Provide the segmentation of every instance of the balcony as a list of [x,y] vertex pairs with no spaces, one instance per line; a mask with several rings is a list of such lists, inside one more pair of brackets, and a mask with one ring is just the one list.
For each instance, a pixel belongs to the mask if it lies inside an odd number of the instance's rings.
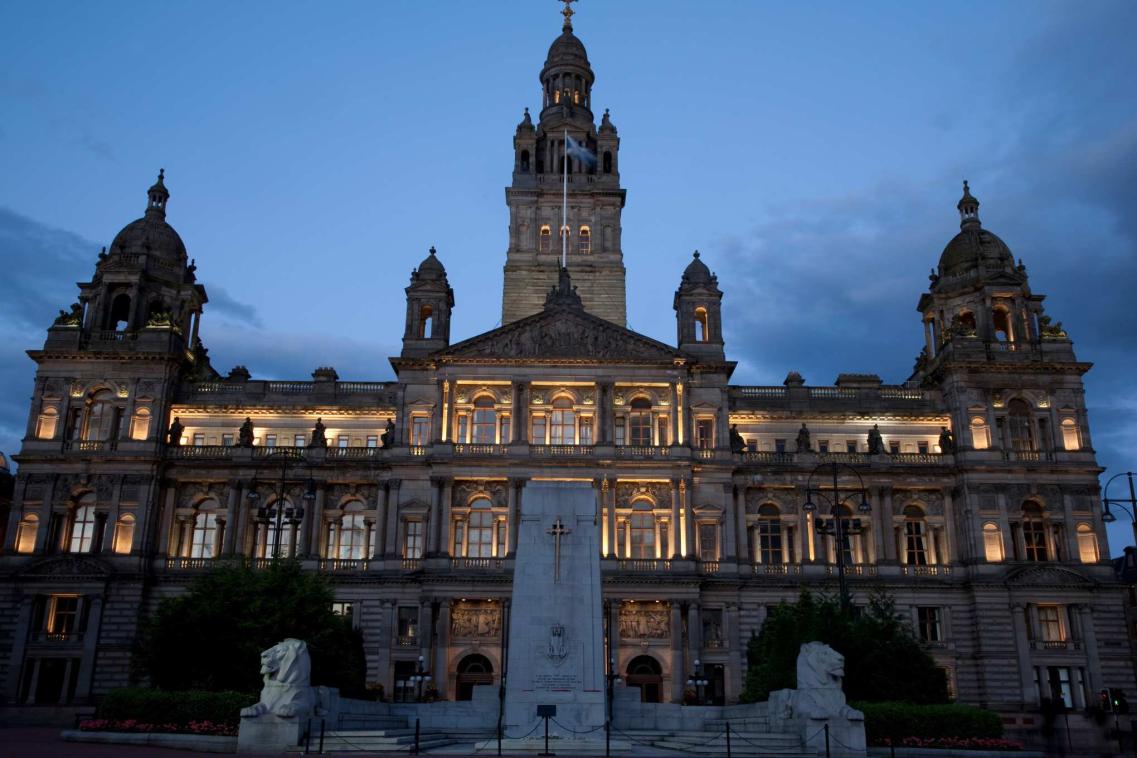
[[1027,451],[1003,450],[1002,455],[1004,461],[1036,464],[1039,463],[1048,463],[1054,460],[1053,454],[1049,451]]
[[535,457],[549,457],[553,458],[570,457],[585,457],[593,455],[594,451],[594,446],[590,445],[529,445],[530,454]]
[[618,445],[614,447],[615,457],[619,458],[634,459],[665,459],[670,457],[670,448],[663,446],[646,446]]
[[422,558],[402,558],[400,562],[400,569],[406,571],[417,571],[422,569]]
[[195,460],[229,460],[232,456],[233,447],[221,445],[204,445],[198,446],[186,445],[188,446],[166,447],[166,457],[172,459]]
[[72,453],[97,454],[116,451],[118,446],[118,440],[70,440],[64,442],[63,448],[65,452]]
[[[878,575],[878,570],[876,565],[868,564],[854,564],[845,566],[845,572],[847,576],[870,576],[874,577]],[[838,575],[838,570],[836,566],[826,565],[826,574],[833,576]]]
[[902,565],[900,568],[902,576],[915,576],[919,577],[938,576],[950,576],[952,573],[952,567],[947,565]]
[[720,561],[701,561],[699,564],[699,573],[704,574],[717,574],[721,571]]
[[367,460],[377,460],[384,457],[384,450],[377,447],[333,447],[326,450],[326,460],[332,461],[337,460],[346,460],[350,461]]
[[453,446],[455,456],[476,457],[501,456],[507,455],[509,449],[507,445],[487,444],[474,444],[460,443]]
[[402,648],[414,648],[418,646],[419,639],[416,635],[410,634],[408,635],[399,635],[396,640],[396,646]]
[[197,558],[179,557],[168,557],[165,562],[165,568],[169,570],[182,571],[203,570],[209,569],[213,566],[215,559],[201,557]]
[[801,572],[801,566],[796,564],[752,564],[753,573],[757,575],[799,575]]
[[617,564],[618,570],[632,572],[667,572],[671,570],[671,561],[664,559],[618,559]]
[[65,644],[82,642],[84,636],[82,632],[68,631],[60,632],[40,631],[33,634],[32,641],[37,643],[58,644]]
[[505,559],[480,557],[475,558],[463,557],[450,558],[450,566],[451,570],[477,570],[486,571],[503,569],[505,566]]
[[789,465],[794,463],[796,454],[788,452],[760,451],[749,451],[742,453],[744,463]]
[[1081,645],[1079,641],[1073,640],[1031,640],[1030,645],[1033,650],[1039,650],[1055,652],[1058,651],[1076,651],[1081,649]]
[[369,561],[366,559],[320,559],[318,562],[318,570],[322,572],[331,573],[358,573],[367,571],[369,567]]

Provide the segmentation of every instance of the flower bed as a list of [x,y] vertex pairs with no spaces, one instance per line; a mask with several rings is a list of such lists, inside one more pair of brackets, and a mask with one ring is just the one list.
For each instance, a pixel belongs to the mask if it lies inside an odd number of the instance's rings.
[[154,723],[130,719],[104,719],[97,718],[82,720],[79,725],[81,731],[145,733],[188,734],[212,736],[237,736],[238,730],[234,725],[209,721],[191,721],[182,724],[174,723]]
[[[970,750],[1009,751],[1018,751],[1023,749],[1023,743],[1000,738],[962,737],[936,737],[932,738],[918,737],[904,737],[896,740],[895,747],[935,749]],[[881,738],[871,742],[872,746],[892,746],[892,741],[888,738]]]

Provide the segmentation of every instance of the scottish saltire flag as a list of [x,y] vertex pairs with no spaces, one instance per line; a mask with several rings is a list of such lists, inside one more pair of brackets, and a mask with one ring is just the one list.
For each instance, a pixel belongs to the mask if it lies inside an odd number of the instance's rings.
[[566,150],[568,155],[581,161],[590,166],[594,165],[596,161],[596,156],[583,144],[575,140],[566,133]]

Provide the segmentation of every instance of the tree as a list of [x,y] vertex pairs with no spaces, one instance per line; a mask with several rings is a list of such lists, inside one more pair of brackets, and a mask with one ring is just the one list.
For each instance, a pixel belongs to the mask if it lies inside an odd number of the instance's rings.
[[348,619],[332,613],[333,592],[323,576],[302,570],[297,561],[279,561],[264,569],[254,570],[243,564],[220,565],[193,581],[184,595],[163,600],[154,615],[144,623],[135,658],[136,673],[148,677],[152,686],[164,689],[260,692],[262,680],[259,670],[259,654],[288,636],[306,641],[312,661],[312,684],[338,687],[346,696],[363,694],[365,665],[361,636]]
[[771,691],[796,687],[796,661],[801,644],[813,641],[823,641],[845,656],[845,692],[849,701],[902,701],[921,704],[948,703],[946,676],[895,610],[893,599],[882,593],[873,594],[866,609],[849,614],[844,614],[836,600],[816,597],[804,589],[796,603],[782,602],[770,612],[760,632],[750,638],[747,651],[748,666],[742,699],[748,702],[767,700]]

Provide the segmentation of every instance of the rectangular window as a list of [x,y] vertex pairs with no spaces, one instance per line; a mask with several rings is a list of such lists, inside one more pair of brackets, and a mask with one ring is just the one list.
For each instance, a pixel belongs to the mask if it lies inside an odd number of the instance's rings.
[[400,643],[417,639],[418,633],[419,609],[416,607],[400,606],[398,609],[398,637]]
[[669,443],[669,420],[667,416],[659,416],[657,419],[657,442],[658,446],[667,446]]
[[340,602],[338,601],[331,604],[331,609],[333,614],[338,616],[350,618],[353,616],[353,602]]
[[193,446],[198,447],[204,446],[205,442],[205,435],[202,433],[193,433]]
[[1040,605],[1036,607],[1040,633],[1044,642],[1062,642],[1066,641],[1064,626],[1062,622],[1062,607],[1055,605]]
[[705,450],[714,448],[714,423],[712,419],[698,419],[696,422],[696,448]]
[[628,558],[627,549],[627,522],[623,520],[618,522],[617,529],[617,549],[618,557],[624,558]]
[[464,415],[457,416],[457,430],[455,442],[460,443],[464,443],[468,441],[468,416]]
[[463,547],[465,527],[465,522],[461,520],[455,520],[453,523],[453,540],[451,556],[460,556],[464,555]]
[[411,444],[414,446],[426,446],[430,444],[430,418],[427,416],[414,416],[412,419],[412,430]]
[[664,559],[670,558],[670,553],[669,549],[670,545],[669,522],[665,521],[661,521],[658,526],[659,532],[660,557]]
[[340,449],[349,447],[349,437],[344,435],[339,435],[337,438],[337,444]]
[[818,440],[818,453],[825,454],[829,452],[829,442],[826,440]]
[[53,412],[40,415],[37,421],[36,436],[39,439],[51,439],[55,437],[58,416]]
[[851,454],[857,452],[857,440],[846,440],[846,452]]
[[423,522],[414,520],[405,522],[404,531],[404,546],[403,557],[409,559],[418,559],[422,557],[423,547]]
[[378,435],[368,435],[366,438],[366,448],[378,448]]
[[921,454],[928,454],[929,450],[929,444],[926,442],[918,442],[917,447],[917,452]]
[[79,605],[80,597],[73,595],[51,595],[45,631],[50,634],[64,637],[78,632]]
[[708,561],[718,561],[717,538],[717,524],[709,523],[704,523],[698,525],[698,536],[699,556],[701,560]]
[[1070,669],[1066,667],[1059,667],[1051,666],[1046,669],[1051,698],[1056,700],[1060,698],[1067,709],[1072,709],[1074,706],[1071,687],[1070,676]]
[[231,434],[222,434],[222,444],[225,446],[232,446],[234,441],[234,435],[230,433]]
[[897,441],[889,441],[889,451],[891,455],[896,455],[900,454],[901,450],[900,443]]
[[[265,446],[271,448],[276,446],[277,442],[277,434],[265,434]],[[195,436],[195,442],[196,440],[196,435]]]
[[581,445],[593,445],[592,427],[593,423],[592,417],[586,416],[581,416],[579,423],[579,439]]
[[496,551],[496,556],[503,557],[507,554],[508,549],[507,538],[507,522],[503,519],[497,520]]
[[302,448],[306,447],[307,443],[307,439],[305,435],[301,434],[295,434],[294,437],[293,445],[298,448]]
[[941,621],[941,609],[938,607],[917,607],[917,617],[918,631],[921,639],[926,642],[939,642],[944,640]]
[[780,453],[786,453],[786,439],[775,439],[775,452]]
[[140,412],[133,416],[131,420],[130,439],[142,441],[147,439],[149,435],[150,423],[150,416],[148,411],[144,412]]
[[500,444],[509,444],[512,442],[511,435],[511,417],[508,415],[502,415],[500,422]]
[[702,616],[702,629],[704,646],[712,648],[715,647],[721,647],[724,640],[723,635],[723,613],[722,609],[704,609]]
[[530,443],[540,445],[546,444],[546,419],[544,415],[535,415],[532,417],[531,430],[531,436]]
[[622,446],[626,444],[626,432],[625,419],[622,417],[615,419],[614,432],[614,443],[618,446]]

